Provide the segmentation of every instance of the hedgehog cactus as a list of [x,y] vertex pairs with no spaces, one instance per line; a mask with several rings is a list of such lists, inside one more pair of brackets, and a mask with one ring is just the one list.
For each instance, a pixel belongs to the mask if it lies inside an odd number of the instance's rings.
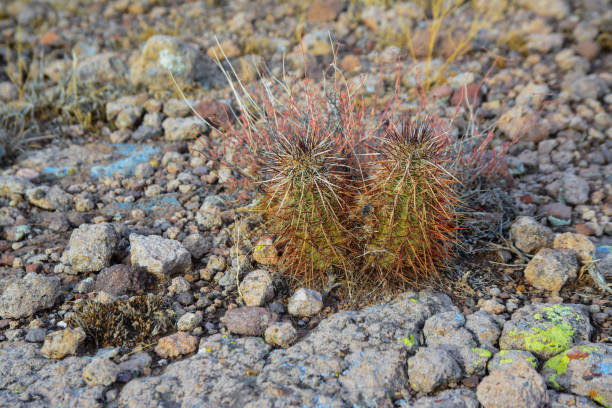
[[446,168],[447,164],[445,151],[446,139],[430,117],[413,123],[404,120],[398,125],[391,123],[378,141],[377,147],[378,159],[372,164],[367,187],[357,200],[359,213],[357,217],[361,222],[363,256],[365,263],[361,270],[368,271],[369,279],[387,287],[395,287],[399,285],[422,283],[423,279],[437,276],[437,266],[444,264],[451,254],[452,243],[454,239],[455,211],[457,196],[455,192],[455,180]]
[[280,265],[298,284],[321,289],[328,283],[328,273],[335,271],[344,271],[346,283],[351,281],[348,255],[349,232],[342,219],[347,210],[350,195],[347,189],[348,174],[342,158],[336,156],[333,144],[324,134],[298,133],[295,137],[281,136],[264,154],[264,195],[259,207],[266,221],[265,227],[266,231],[276,237],[275,245],[281,252]]

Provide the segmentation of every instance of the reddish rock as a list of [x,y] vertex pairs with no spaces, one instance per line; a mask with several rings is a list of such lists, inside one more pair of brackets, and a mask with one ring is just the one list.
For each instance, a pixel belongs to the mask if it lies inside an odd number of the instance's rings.
[[60,44],[61,37],[55,32],[53,31],[48,31],[42,36],[41,41],[40,39],[42,45],[49,46],[55,46]]
[[450,97],[453,92],[453,90],[449,85],[445,84],[444,84],[437,86],[432,90],[431,94],[434,98],[438,99]]
[[206,99],[199,102],[194,108],[197,113],[203,118],[215,126],[218,127],[222,126],[230,122],[230,107],[223,103],[211,100],[206,100]]
[[593,60],[599,55],[600,47],[598,43],[594,41],[583,41],[575,46],[575,50],[579,55],[588,60]]
[[340,65],[341,69],[346,72],[352,72],[357,70],[361,68],[361,66],[360,59],[355,55],[349,54],[342,58]]
[[155,352],[162,358],[171,358],[176,357],[194,352],[197,349],[198,341],[197,337],[190,335],[185,332],[177,332],[175,334],[161,338],[155,348]]
[[145,273],[136,268],[121,264],[103,269],[96,278],[95,287],[95,291],[103,291],[116,296],[123,295],[129,292],[135,292],[144,289],[144,282],[146,278]]
[[26,271],[26,273],[37,272],[41,269],[41,265],[37,263],[27,264],[25,269]]
[[225,314],[224,318],[224,322],[228,330],[232,333],[250,336],[263,336],[266,329],[273,319],[271,315],[264,307],[257,307],[247,306],[228,310]]
[[561,203],[556,202],[554,203],[549,203],[543,207],[544,213],[548,216],[550,216],[565,220],[571,219],[572,211],[571,207]]
[[0,265],[11,266],[12,266],[15,258],[15,256],[7,252],[4,252],[0,257]]
[[594,235],[594,231],[592,230],[587,226],[583,223],[577,223],[575,226],[575,233],[589,236]]

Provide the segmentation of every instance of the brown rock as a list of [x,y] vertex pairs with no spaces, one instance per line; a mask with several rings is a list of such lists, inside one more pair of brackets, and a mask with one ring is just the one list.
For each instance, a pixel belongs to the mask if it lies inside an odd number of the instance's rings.
[[343,0],[315,0],[307,11],[306,17],[309,22],[324,22],[331,21],[335,20],[337,16],[343,8]]
[[340,66],[343,71],[350,72],[356,71],[360,69],[361,68],[361,64],[359,58],[355,55],[349,54],[342,58],[341,63],[340,61]]
[[595,232],[585,224],[583,223],[577,223],[574,229],[576,234],[580,234],[588,236],[592,236]]
[[595,250],[595,246],[585,235],[570,233],[572,232],[567,232],[558,235],[555,239],[553,244],[553,248],[564,248],[574,250],[584,263],[585,262],[591,261]]
[[75,355],[80,344],[85,340],[86,336],[84,330],[80,327],[76,329],[68,328],[50,333],[46,337],[42,349],[40,350],[40,354],[49,358],[60,359],[68,355]]
[[217,127],[224,125],[229,124],[230,120],[230,114],[229,116],[230,108],[223,103],[211,100],[204,99],[197,104],[194,108],[199,115],[206,120],[212,124]]
[[593,60],[599,55],[600,47],[598,43],[594,41],[584,41],[576,45],[575,50],[579,55],[588,60]]
[[266,329],[272,320],[272,316],[265,308],[247,306],[228,310],[225,314],[224,318],[224,322],[228,330],[232,333],[250,336],[263,336]]
[[191,353],[196,351],[198,343],[197,337],[190,335],[185,332],[177,332],[175,334],[161,338],[158,342],[158,344],[155,348],[155,352],[162,358],[171,358]]

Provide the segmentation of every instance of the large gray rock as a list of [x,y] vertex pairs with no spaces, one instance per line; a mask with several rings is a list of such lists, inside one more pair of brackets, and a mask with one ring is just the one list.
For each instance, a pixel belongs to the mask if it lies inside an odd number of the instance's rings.
[[130,81],[135,84],[143,84],[155,89],[162,87],[166,88],[172,83],[168,71],[172,73],[177,81],[184,84],[188,83],[199,82],[210,85],[219,81],[218,69],[210,58],[199,51],[196,47],[183,41],[179,38],[165,35],[156,35],[149,38],[144,45],[140,55],[134,61],[130,67]]
[[130,252],[131,261],[133,265],[144,268],[149,272],[164,280],[175,274],[186,272],[191,269],[191,254],[184,248],[180,242],[154,235],[147,236],[135,234],[130,234],[129,238],[131,247]]
[[512,225],[510,231],[515,246],[520,250],[527,253],[532,254],[542,248],[552,246],[553,242],[553,234],[551,229],[541,224],[531,217],[526,216],[522,216],[517,218]]
[[576,257],[576,253],[572,250],[562,248],[558,249],[542,248],[537,253],[529,262],[526,267],[524,272],[526,281],[538,289],[547,290],[557,294],[566,282],[570,279],[576,278],[579,268],[578,261]]
[[550,386],[592,399],[605,407],[612,406],[612,345],[604,343],[589,343],[585,342],[549,359],[543,366],[542,374]]
[[231,407],[242,406],[249,408],[272,406],[328,406],[334,408],[350,406],[373,406],[388,403],[388,396],[405,389],[407,381],[405,370],[406,354],[414,352],[419,343],[419,332],[426,319],[439,312],[457,310],[445,295],[424,292],[402,294],[390,302],[357,311],[343,311],[323,320],[308,336],[289,348],[271,350],[270,346],[253,337],[235,338],[219,334],[201,340],[198,354],[182,361],[170,364],[161,375],[133,380],[122,389],[119,399],[119,406],[145,407],[169,405]]
[[15,319],[31,316],[38,311],[52,307],[57,299],[60,295],[60,280],[55,277],[49,277],[33,273],[29,273],[23,279],[14,281],[5,288],[0,298],[0,317]]
[[526,350],[541,358],[546,359],[566,350],[576,344],[589,340],[592,330],[588,312],[584,306],[569,304],[543,304],[535,303],[523,307],[515,312],[510,320],[505,322],[499,344],[501,350]]
[[97,272],[110,265],[111,259],[116,249],[119,237],[112,224],[106,223],[98,224],[83,224],[72,232],[66,256],[72,270],[76,272]]
[[486,408],[537,408],[542,406],[547,400],[546,385],[543,379],[529,363],[519,362],[509,366],[505,369],[496,370],[482,380],[477,388],[477,397],[481,404]]

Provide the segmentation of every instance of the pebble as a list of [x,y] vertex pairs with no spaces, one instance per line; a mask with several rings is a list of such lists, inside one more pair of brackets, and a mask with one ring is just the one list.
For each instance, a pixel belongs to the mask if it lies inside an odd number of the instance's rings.
[[80,344],[85,340],[86,336],[82,328],[73,329],[68,328],[50,333],[46,335],[43,345],[39,353],[47,358],[60,359],[68,355],[75,355]]
[[69,263],[71,270],[76,273],[83,272],[97,272],[110,265],[111,259],[117,248],[119,237],[112,224],[106,223],[101,223],[97,224],[84,224],[80,226],[72,232],[68,245],[68,249],[64,255]]
[[264,334],[265,340],[268,344],[284,348],[287,348],[293,345],[297,339],[298,335],[296,330],[290,322],[277,322],[269,325],[266,329]]
[[258,269],[247,274],[240,284],[239,287],[239,293],[241,294],[242,298],[247,306],[263,306],[268,301],[272,299],[274,295],[274,286],[270,275],[266,270]]
[[224,317],[224,323],[230,333],[249,336],[263,336],[266,329],[272,320],[272,315],[263,307],[245,306],[226,310]]
[[120,371],[119,366],[107,358],[97,357],[92,360],[83,370],[82,374],[82,378],[85,383],[90,386],[99,386],[97,385],[108,386],[113,384],[116,380]]
[[531,217],[525,216],[521,216],[516,219],[512,225],[510,231],[515,246],[520,250],[527,253],[532,254],[542,248],[551,246],[553,242],[553,233],[551,229],[544,226]]
[[550,291],[554,293],[558,293],[566,282],[570,279],[576,278],[579,267],[574,250],[564,249],[566,248],[558,249],[543,248],[537,252],[535,256],[530,260],[525,269],[525,279],[536,288]]
[[321,294],[315,290],[300,288],[292,295],[288,302],[288,311],[290,315],[298,317],[311,317],[319,313],[323,307],[323,304]]
[[185,332],[181,331],[174,334],[160,338],[157,345],[155,348],[155,353],[162,358],[166,359],[188,354],[195,352],[197,349],[198,343],[198,339],[194,336],[188,334]]
[[129,239],[131,248],[130,251],[130,258],[133,265],[138,267],[142,267],[159,278],[164,280],[175,274],[187,272],[191,269],[191,255],[178,241],[164,238],[160,236],[154,235],[147,236],[135,234],[130,234]]

